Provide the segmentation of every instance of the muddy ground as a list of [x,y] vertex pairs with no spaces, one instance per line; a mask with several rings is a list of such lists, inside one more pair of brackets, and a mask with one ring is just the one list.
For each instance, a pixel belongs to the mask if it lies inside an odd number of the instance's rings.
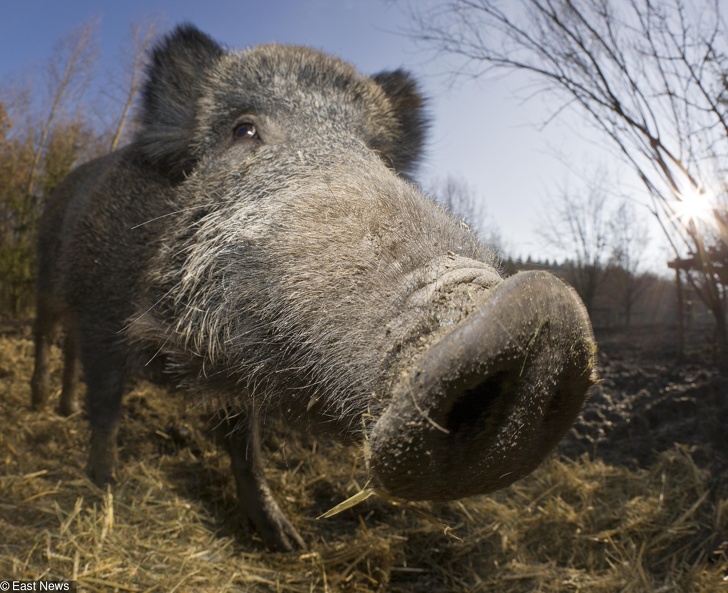
[[710,471],[717,488],[728,486],[728,373],[719,371],[719,365],[714,356],[709,328],[696,328],[688,333],[685,350],[681,357],[676,356],[677,333],[675,329],[651,326],[620,330],[602,330],[597,332],[599,369],[601,380],[593,389],[582,414],[571,432],[560,445],[560,452],[573,459],[586,452],[593,459],[601,459],[609,464],[645,468],[651,466],[660,454],[678,443],[690,447],[696,464]]

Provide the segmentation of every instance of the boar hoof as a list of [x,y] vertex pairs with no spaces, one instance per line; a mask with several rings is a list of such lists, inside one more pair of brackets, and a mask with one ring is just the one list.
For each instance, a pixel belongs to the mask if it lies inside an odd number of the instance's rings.
[[238,419],[235,413],[228,410],[221,412],[212,418],[214,434],[227,449],[230,456],[232,471],[235,481],[241,518],[247,518],[262,539],[265,545],[272,549],[289,552],[306,547],[303,540],[278,505],[265,478],[260,441],[260,421],[252,406]]
[[86,468],[86,472],[88,476],[95,485],[101,488],[103,488],[108,485],[113,485],[115,482],[114,472],[107,467],[100,467],[96,464],[93,464],[90,459]]
[[291,552],[305,548],[305,544],[302,538],[279,507],[266,485],[259,484],[256,492],[247,497],[240,496],[239,503],[242,514],[247,517],[267,547],[284,552]]
[[50,395],[50,376],[47,362],[42,361],[36,362],[36,366],[31,381],[31,408],[35,411],[39,411],[45,408]]
[[37,411],[44,409],[48,398],[49,388],[47,382],[35,378],[34,376],[31,385],[31,406],[32,410]]
[[58,411],[60,415],[65,416],[70,416],[74,414],[79,412],[81,408],[80,407],[79,402],[72,398],[67,398],[62,396]]
[[99,487],[104,487],[109,484],[113,484],[115,480],[115,470],[117,463],[117,459],[115,443],[115,433],[102,435],[95,433],[92,435],[90,451],[86,471],[90,479]]

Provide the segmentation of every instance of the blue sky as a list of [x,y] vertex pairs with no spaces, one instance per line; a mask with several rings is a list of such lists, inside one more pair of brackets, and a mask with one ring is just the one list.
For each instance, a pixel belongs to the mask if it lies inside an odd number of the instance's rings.
[[434,61],[401,32],[408,25],[404,5],[383,0],[269,0],[265,1],[175,0],[71,1],[47,0],[25,0],[21,2],[4,2],[0,24],[0,80],[40,66],[51,56],[54,42],[90,18],[99,19],[101,43],[100,71],[111,65],[129,36],[131,24],[156,17],[165,30],[186,19],[228,46],[236,49],[264,42],[304,44],[340,56],[367,74],[403,66],[415,74],[429,98],[433,121],[426,158],[418,178],[424,185],[450,174],[461,176],[474,186],[485,203],[486,224],[497,226],[509,253],[551,258],[555,255],[536,234],[542,220],[547,193],[566,180],[570,169],[578,172],[596,161],[608,158],[575,131],[580,127],[561,118],[540,132],[537,126],[549,112],[542,98],[536,97],[525,102],[517,97],[527,95],[523,82],[511,77],[494,80],[460,81],[453,85],[447,74],[450,65],[440,60]]

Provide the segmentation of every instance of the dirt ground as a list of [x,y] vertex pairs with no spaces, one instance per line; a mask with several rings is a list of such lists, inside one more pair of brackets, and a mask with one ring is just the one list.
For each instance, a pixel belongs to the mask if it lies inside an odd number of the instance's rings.
[[[0,321],[0,579],[76,580],[80,591],[241,591],[544,592],[728,592],[728,376],[715,370],[704,334],[693,335],[684,361],[674,362],[674,332],[658,328],[636,328],[629,332],[599,332],[601,378],[578,421],[552,457],[532,475],[503,491],[450,504],[402,504],[376,496],[330,519],[315,519],[363,487],[367,479],[360,449],[279,429],[269,433],[267,473],[277,497],[311,548],[300,554],[269,553],[237,520],[229,462],[207,437],[200,409],[185,398],[142,383],[126,399],[120,439],[121,468],[115,488],[102,492],[84,476],[88,430],[83,413],[64,419],[51,409],[36,414],[29,409],[29,379],[32,368],[32,345],[28,323]],[[60,390],[59,351],[54,352],[53,378]]]
[[675,357],[676,330],[662,327],[637,328],[626,331],[598,331],[600,383],[594,388],[582,414],[572,431],[560,446],[561,453],[574,459],[584,452],[609,464],[646,468],[653,464],[660,454],[679,443],[690,447],[697,466],[710,471],[716,486],[725,487],[728,483],[728,374],[720,372],[713,359],[708,329],[696,329],[688,334],[685,351],[680,362]]

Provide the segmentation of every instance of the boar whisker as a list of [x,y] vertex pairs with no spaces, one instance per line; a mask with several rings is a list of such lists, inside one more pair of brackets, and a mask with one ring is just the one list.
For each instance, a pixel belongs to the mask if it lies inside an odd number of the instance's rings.
[[181,209],[166,213],[162,215],[146,220],[146,221],[130,227],[130,230],[134,230],[148,224],[167,217],[201,208],[209,207],[207,204],[200,204],[192,207]]
[[168,296],[176,287],[172,287],[152,305],[142,313],[132,320],[126,325],[120,329],[115,333],[119,334],[122,333],[128,329],[137,322],[148,313]]
[[146,367],[150,365],[153,361],[167,345],[169,341],[169,337],[167,337],[164,342],[159,348],[145,364],[144,366]]

